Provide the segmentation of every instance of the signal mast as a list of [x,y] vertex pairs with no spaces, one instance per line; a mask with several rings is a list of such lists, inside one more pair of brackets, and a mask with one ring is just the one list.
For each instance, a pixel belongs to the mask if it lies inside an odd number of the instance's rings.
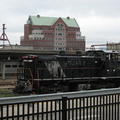
[[[2,48],[7,47],[11,47],[12,49],[12,47],[8,38],[5,32],[5,28],[6,30],[5,25],[4,23],[3,25],[3,32],[1,36],[0,37],[0,41],[4,41],[3,42],[2,46],[1,44],[0,47],[4,47]],[[9,44],[5,44],[6,40],[8,43]]]

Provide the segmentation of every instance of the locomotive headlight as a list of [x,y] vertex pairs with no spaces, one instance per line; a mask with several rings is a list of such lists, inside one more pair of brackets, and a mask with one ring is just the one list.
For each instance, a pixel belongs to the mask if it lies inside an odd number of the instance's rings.
[[113,72],[115,72],[115,69],[113,69]]
[[109,69],[107,69],[107,72],[109,72]]
[[97,63],[97,61],[94,62]]

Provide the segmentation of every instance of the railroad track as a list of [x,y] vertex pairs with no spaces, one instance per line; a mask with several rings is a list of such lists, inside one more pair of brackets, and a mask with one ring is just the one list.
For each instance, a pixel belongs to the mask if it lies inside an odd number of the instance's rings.
[[0,89],[12,89],[16,87],[13,85],[0,85]]
[[12,80],[1,80],[0,83],[0,89],[11,89],[15,88],[14,83],[14,81]]

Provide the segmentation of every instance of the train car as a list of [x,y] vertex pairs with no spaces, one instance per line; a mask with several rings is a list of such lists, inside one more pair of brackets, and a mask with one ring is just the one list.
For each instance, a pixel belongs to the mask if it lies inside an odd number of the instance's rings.
[[15,91],[17,92],[18,91],[23,93],[25,92],[46,93],[57,92],[70,91],[74,91],[84,89],[96,89],[104,87],[119,87],[120,70],[118,58],[118,53],[115,51],[105,51],[101,50],[93,51],[89,51],[88,50],[84,56],[76,55],[77,56],[64,55],[31,55],[23,56],[22,58],[24,69],[18,69],[18,72],[16,86]]

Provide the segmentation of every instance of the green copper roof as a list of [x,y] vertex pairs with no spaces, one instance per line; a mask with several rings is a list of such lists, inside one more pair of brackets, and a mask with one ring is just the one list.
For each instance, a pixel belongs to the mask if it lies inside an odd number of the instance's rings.
[[79,26],[74,18],[68,18],[70,19],[66,18],[62,18],[62,20],[68,25],[66,26],[73,27],[79,27]]
[[[54,24],[59,18],[55,17],[46,17],[38,16],[40,17],[36,16],[29,16],[29,19],[33,25],[45,25],[50,26]],[[68,27],[79,27],[79,26],[74,18],[68,18],[70,19],[66,18],[61,18],[65,23]]]

